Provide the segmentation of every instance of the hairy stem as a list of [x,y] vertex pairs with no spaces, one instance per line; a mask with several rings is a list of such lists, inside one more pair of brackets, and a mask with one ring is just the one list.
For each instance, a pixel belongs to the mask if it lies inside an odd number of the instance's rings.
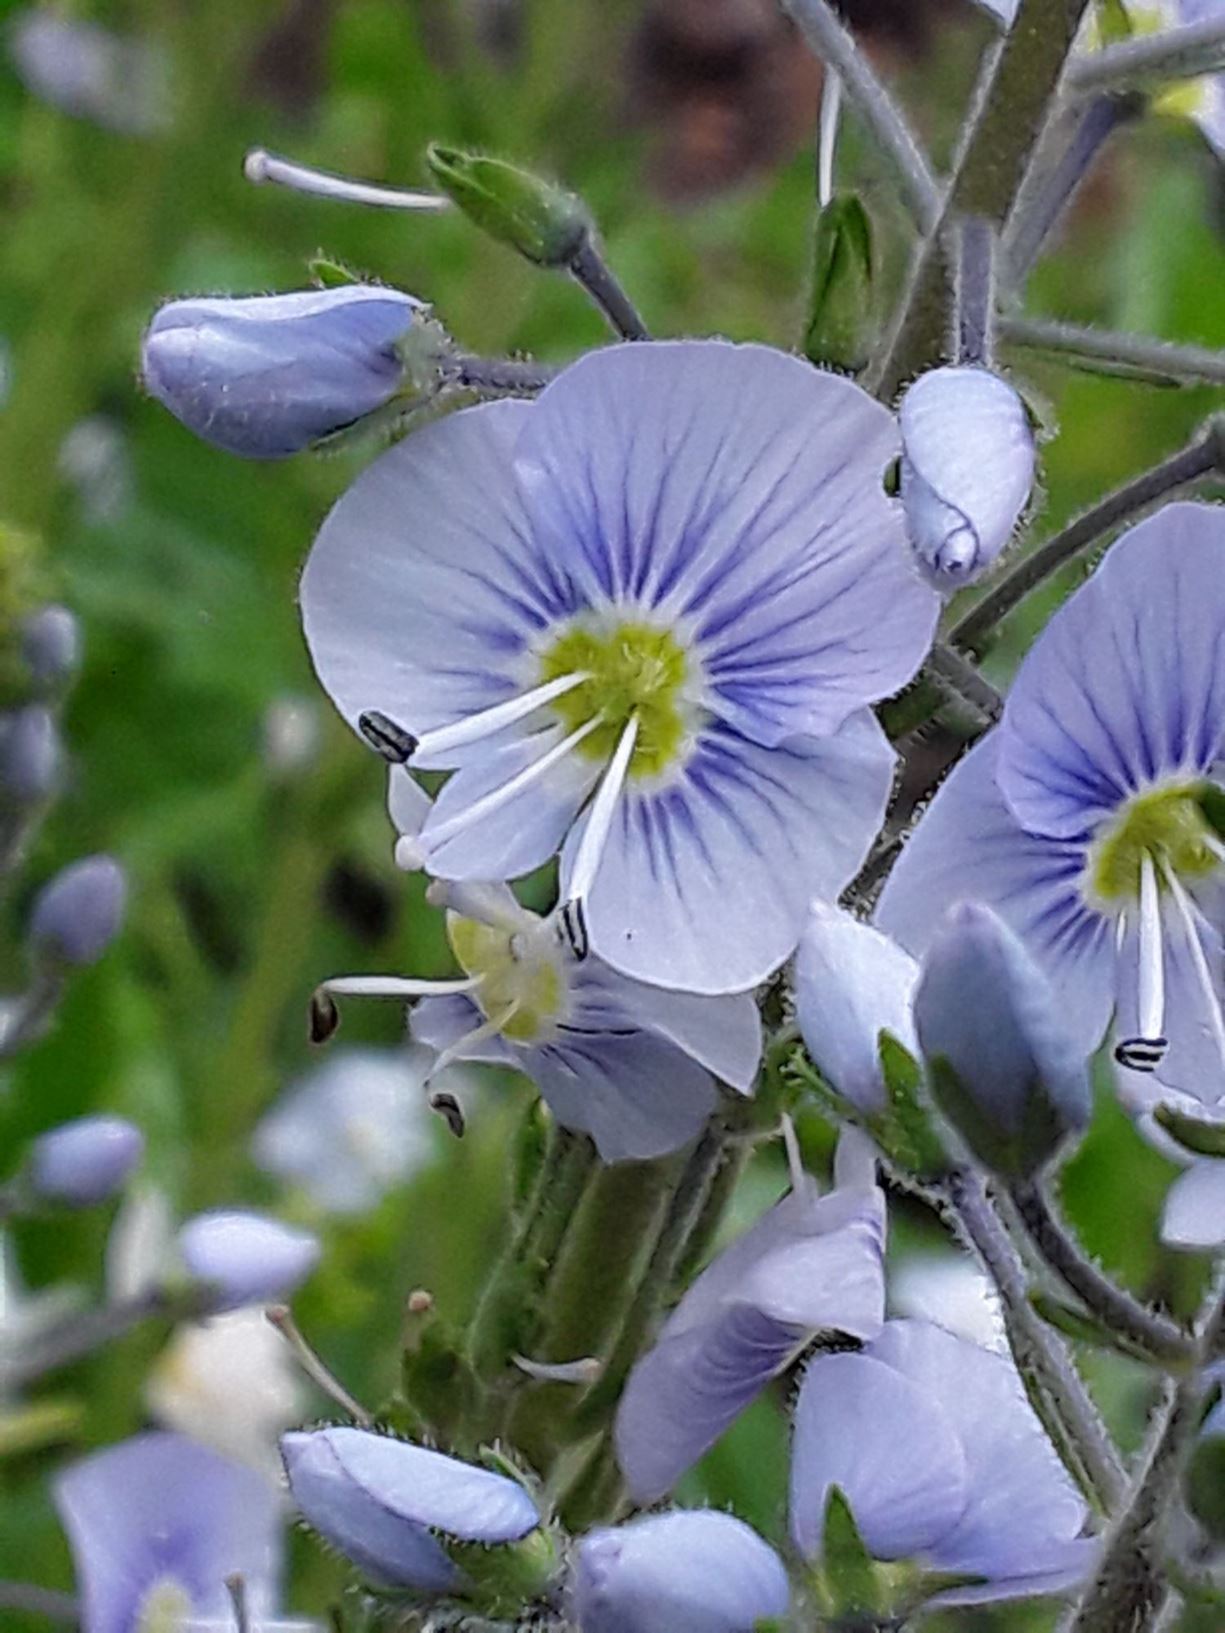
[[1074,1454],[1069,1471],[1083,1482],[1089,1500],[1107,1514],[1115,1513],[1127,1490],[1125,1469],[1062,1339],[1045,1325],[1030,1304],[1025,1268],[1000,1219],[982,1179],[974,1172],[960,1171],[949,1177],[948,1194],[956,1218],[1000,1294],[1010,1346],[1019,1371],[1037,1407],[1044,1401],[1055,1421],[1052,1425],[1057,1448],[1070,1447]]
[[840,77],[845,93],[897,170],[905,201],[921,230],[930,233],[940,216],[942,190],[902,115],[847,29],[827,0],[782,0],[783,5],[815,55]]
[[932,649],[925,664],[925,673],[936,682],[941,691],[950,692],[958,699],[970,704],[988,723],[994,723],[1002,716],[1003,700],[999,692],[955,648],[938,642]]
[[1002,316],[997,331],[1008,343],[1025,349],[1050,353],[1056,358],[1066,358],[1070,366],[1088,364],[1160,385],[1173,386],[1198,383],[1225,384],[1225,352],[1210,348],[1172,343],[1157,339],[1048,320]]
[[979,216],[1003,230],[1046,123],[1069,51],[1089,0],[1022,0],[1015,21],[1004,41],[989,52],[942,214],[920,248],[883,360],[874,372],[872,387],[882,400],[890,401],[904,382],[942,359],[951,301],[947,266],[949,226],[965,216]]
[[1103,1273],[1085,1255],[1053,1211],[1039,1183],[1022,1181],[1013,1187],[1012,1198],[1018,1214],[1036,1248],[1049,1267],[1104,1325],[1163,1362],[1182,1365],[1192,1357],[1195,1348],[1189,1334],[1170,1318],[1145,1306]]
[[459,353],[450,360],[446,371],[448,380],[458,385],[489,393],[531,395],[543,390],[557,374],[557,367],[528,360],[512,359],[490,359]]
[[958,249],[956,296],[956,360],[962,364],[992,365],[994,347],[996,232],[992,223],[980,216],[968,216],[960,222]]
[[212,1295],[196,1287],[179,1294],[157,1289],[108,1306],[72,1314],[37,1335],[34,1341],[0,1369],[0,1388],[10,1392],[21,1389],[52,1372],[85,1358],[152,1319],[175,1322],[204,1314],[213,1302]]
[[1080,95],[1125,90],[1173,79],[1190,78],[1225,68],[1225,19],[1218,17],[1161,30],[1158,34],[1135,37],[1108,46],[1073,63],[1067,77],[1067,87]]
[[1222,427],[1214,419],[1191,443],[1170,458],[1124,485],[1023,559],[949,630],[948,643],[962,650],[978,651],[985,637],[1031,592],[1117,525],[1134,517],[1171,493],[1223,467]]
[[616,333],[625,340],[648,340],[650,336],[643,320],[589,234],[567,269],[602,312]]

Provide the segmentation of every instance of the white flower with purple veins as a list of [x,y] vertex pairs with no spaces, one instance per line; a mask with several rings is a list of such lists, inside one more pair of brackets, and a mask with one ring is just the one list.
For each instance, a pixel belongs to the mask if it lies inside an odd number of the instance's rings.
[[80,1590],[82,1633],[183,1633],[195,1618],[233,1619],[227,1578],[242,1575],[250,1612],[258,1623],[273,1611],[280,1565],[281,1496],[268,1479],[179,1435],[152,1431],[107,1448],[69,1466],[54,1482],[54,1499],[69,1540]]
[[882,894],[877,922],[913,952],[924,951],[947,904],[977,899],[989,904],[1024,941],[1060,996],[1069,1035],[1085,1056],[1098,1046],[1115,1011],[1120,1064],[1130,1073],[1160,1072],[1161,1083],[1208,1108],[1225,1099],[1225,1026],[1221,1004],[1225,954],[1225,843],[1220,832],[1225,746],[1225,512],[1213,505],[1173,504],[1122,537],[1090,580],[1051,619],[1018,672],[999,725],[954,769],[921,821]]
[[767,976],[794,950],[809,899],[834,897],[856,870],[877,830],[890,784],[894,755],[868,707],[909,680],[930,644],[937,603],[908,560],[899,508],[883,493],[882,474],[899,449],[893,417],[852,383],[760,346],[683,342],[608,347],[571,365],[533,402],[498,402],[460,412],[415,434],[379,458],[331,512],[310,555],[300,588],[306,635],[320,679],[353,727],[371,714],[392,725],[391,746],[416,770],[452,771],[417,839],[428,872],[452,881],[521,877],[561,851],[561,896],[584,920],[593,953],[636,980],[706,993],[741,992]]
[[813,1179],[796,1168],[792,1191],[714,1261],[694,1283],[661,1330],[655,1344],[634,1366],[622,1395],[615,1422],[615,1451],[632,1496],[641,1504],[660,1498],[711,1446],[768,1383],[786,1369],[818,1334],[844,1334],[864,1341],[879,1332],[884,1318],[885,1202],[876,1181],[872,1146],[858,1130],[843,1130],[835,1161],[835,1189],[822,1198]]
[[795,1546],[809,1559],[819,1558],[829,1495],[836,1486],[847,1499],[869,1554],[881,1561],[913,1560],[933,1571],[980,1579],[975,1583],[940,1594],[937,1604],[970,1603],[1067,1591],[1087,1574],[1099,1543],[1083,1535],[1088,1511],[1042,1430],[1011,1361],[923,1321],[893,1320],[860,1352],[816,1356],[805,1372],[795,1414],[789,1521]]
[[375,977],[340,977],[323,984],[325,994],[416,998],[410,1022],[413,1038],[438,1052],[427,1079],[431,1084],[453,1062],[467,1061],[519,1069],[534,1082],[563,1126],[591,1134],[604,1161],[652,1158],[678,1148],[698,1134],[717,1104],[716,1078],[742,1093],[751,1091],[761,1053],[760,1016],[751,994],[711,996],[669,991],[627,979],[595,957],[578,958],[558,915],[542,918],[521,906],[507,886],[434,882],[429,899],[448,908],[447,933],[464,976],[452,982]]

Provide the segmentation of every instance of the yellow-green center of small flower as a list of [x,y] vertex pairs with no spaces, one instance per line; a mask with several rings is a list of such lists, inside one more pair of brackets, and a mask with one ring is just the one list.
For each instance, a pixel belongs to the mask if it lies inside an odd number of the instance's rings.
[[498,1022],[498,1031],[515,1042],[537,1042],[559,1017],[565,1002],[565,985],[560,965],[561,951],[547,936],[520,933],[449,913],[447,921],[448,936],[456,958],[467,974],[481,979],[471,995],[487,1019]]
[[578,751],[592,759],[608,760],[632,715],[638,716],[638,732],[628,772],[633,776],[651,776],[665,769],[678,753],[685,732],[680,693],[687,674],[687,656],[670,631],[627,621],[604,634],[584,627],[573,627],[550,647],[541,658],[541,682],[582,671],[590,677],[550,705],[571,732],[598,716],[601,723],[581,743]]
[[153,1583],[140,1602],[134,1633],[180,1633],[193,1613],[192,1600],[182,1585],[171,1577],[163,1577]]
[[1139,896],[1142,864],[1146,854],[1155,863],[1158,886],[1164,890],[1166,869],[1182,880],[1195,879],[1211,873],[1219,865],[1217,847],[1212,843],[1214,831],[1205,815],[1204,802],[1211,785],[1194,783],[1165,787],[1133,798],[1123,807],[1119,817],[1094,846],[1090,859],[1089,876],[1092,892],[1106,905],[1135,901]]

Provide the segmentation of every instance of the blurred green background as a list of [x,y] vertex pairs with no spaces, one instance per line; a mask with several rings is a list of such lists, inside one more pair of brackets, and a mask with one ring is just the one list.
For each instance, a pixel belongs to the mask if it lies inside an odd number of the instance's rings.
[[[49,106],[0,59],[0,344],[6,395],[0,415],[0,524],[0,582],[4,614],[41,596],[64,600],[84,624],[86,665],[64,713],[71,774],[4,905],[3,976],[11,991],[24,979],[20,926],[33,889],[73,856],[108,849],[130,870],[132,911],[120,944],[75,982],[53,1033],[0,1074],[0,1175],[32,1134],[76,1113],[105,1108],[134,1118],[150,1137],[146,1170],[177,1210],[242,1200],[321,1227],[328,1253],[297,1307],[314,1341],[357,1395],[374,1400],[391,1384],[404,1295],[428,1286],[446,1315],[462,1322],[501,1235],[509,1140],[525,1095],[505,1082],[478,1097],[462,1144],[437,1133],[435,1160],[367,1217],[329,1224],[254,1168],[247,1152],[255,1120],[310,1062],[303,1013],[312,985],[337,970],[444,971],[446,947],[417,883],[392,869],[381,766],[337,724],[312,679],[295,614],[295,579],[318,522],[370,450],[260,467],[200,445],[138,388],[140,331],[159,301],[178,293],[250,293],[303,287],[317,251],[428,300],[466,350],[564,359],[605,339],[600,321],[575,287],[484,241],[461,220],[364,211],[245,184],[241,157],[252,144],[375,181],[419,186],[429,139],[478,147],[544,170],[581,192],[600,219],[609,257],[657,334],[720,334],[792,346],[802,331],[813,187],[811,141],[820,76],[769,5],[740,0],[133,0],[58,7],[149,42],[167,69],[166,124],[146,135],[123,134]],[[1033,312],[1225,346],[1221,175],[1195,130],[1155,119],[1122,134],[1027,296]],[[1018,357],[1015,367],[1050,421],[1037,535],[1182,442],[1216,399],[1058,370]],[[0,1458],[0,1576],[69,1587],[71,1570],[47,1495],[47,1473],[67,1453],[123,1437],[147,1419],[142,1377],[167,1334],[147,1329],[41,1389],[66,1415],[51,1443]],[[1090,1247],[1137,1289],[1185,1303],[1200,1268],[1156,1248],[1154,1221],[1169,1171],[1107,1105],[1068,1173],[1064,1199]],[[939,161],[945,158],[988,25],[968,4],[893,7],[861,3],[865,34]],[[782,1533],[786,1457],[778,1400],[750,1412],[684,1493],[730,1503],[773,1536]],[[100,1289],[104,1231],[97,1215],[22,1226],[14,1245],[28,1286],[67,1280]],[[906,227],[887,172],[850,123],[840,169],[863,188],[882,238],[889,282],[903,263]],[[1144,1379],[1128,1367],[1091,1360],[1103,1400],[1131,1442],[1142,1424]],[[295,765],[269,752],[270,709],[297,700],[311,713],[318,743]],[[747,1218],[783,1185],[781,1157],[767,1150],[748,1174],[737,1211]],[[394,1043],[401,1023],[393,1005],[346,1014],[345,1039]],[[334,1568],[301,1547],[292,1599],[318,1612]],[[940,1246],[932,1221],[898,1207],[894,1257]],[[1034,607],[1012,622],[990,662],[1002,679],[1045,613]],[[974,1612],[961,1626],[1046,1626],[1043,1611]],[[829,1142],[817,1120],[802,1131],[819,1163]]]

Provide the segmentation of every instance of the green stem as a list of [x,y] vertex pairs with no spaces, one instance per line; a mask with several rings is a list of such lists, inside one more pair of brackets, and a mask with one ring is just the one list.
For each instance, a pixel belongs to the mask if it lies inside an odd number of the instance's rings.
[[947,262],[950,230],[963,216],[977,216],[1003,231],[1052,106],[1056,89],[1089,0],[1021,0],[1016,20],[1001,46],[992,50],[981,75],[976,105],[940,218],[922,244],[883,360],[871,383],[879,398],[890,401],[904,382],[942,360],[948,336],[951,295]]
[[1001,317],[997,331],[1004,341],[1024,349],[1048,353],[1057,359],[1066,359],[1069,366],[1088,364],[1103,369],[1117,368],[1118,372],[1155,384],[1169,386],[1203,383],[1225,386],[1225,351],[1048,320],[1017,317]]
[[612,328],[622,339],[634,341],[648,340],[650,336],[643,319],[603,256],[600,249],[589,234],[567,269],[604,315]]

